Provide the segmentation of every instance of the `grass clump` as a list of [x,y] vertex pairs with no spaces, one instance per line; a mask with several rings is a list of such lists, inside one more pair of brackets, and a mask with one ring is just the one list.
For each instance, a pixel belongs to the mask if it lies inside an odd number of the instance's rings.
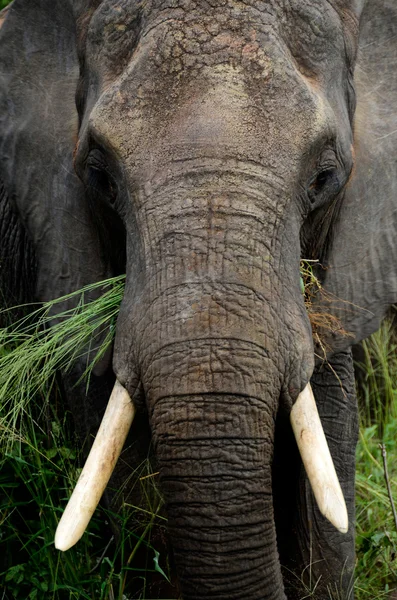
[[[356,489],[356,539],[357,561],[355,595],[356,600],[368,600],[397,597],[397,532],[391,503],[397,499],[397,361],[395,353],[396,347],[394,336],[395,323],[388,318],[382,324],[380,330],[363,343],[364,363],[357,365],[360,373],[359,400],[361,422],[359,443],[357,450]],[[392,501],[389,496],[385,476],[381,445],[385,446]]]
[[[88,286],[77,292],[45,304],[10,326],[0,330],[0,443],[3,453],[0,463],[0,513],[2,552],[0,556],[0,593],[3,600],[80,599],[105,600],[127,600],[131,598],[150,598],[148,581],[167,580],[169,568],[164,557],[152,543],[152,538],[164,538],[165,518],[161,515],[162,499],[156,484],[157,474],[151,473],[149,460],[144,462],[131,477],[132,487],[137,487],[143,502],[141,507],[122,504],[117,514],[99,507],[90,523],[88,530],[78,544],[66,553],[57,552],[53,543],[56,526],[80,473],[79,445],[73,433],[74,428],[70,414],[66,411],[56,384],[56,372],[68,370],[78,358],[86,363],[84,378],[88,381],[92,368],[108,350],[113,341],[115,324],[124,290],[124,275]],[[116,531],[110,527],[111,522],[117,524]]]
[[[107,351],[113,342],[115,325],[124,289],[125,276],[118,276],[86,287],[76,292],[47,303],[8,327],[0,329],[0,446],[7,449],[13,440],[23,436],[23,415],[29,402],[39,395],[46,395],[53,387],[56,373],[69,370],[77,359],[84,359],[86,363],[86,377],[88,383],[91,370]],[[100,294],[96,299],[90,300],[90,296]],[[72,308],[63,308],[72,304]]]
[[[32,402],[27,409],[26,417],[31,421],[24,435],[3,458],[0,479],[1,551],[0,558],[0,597],[4,600],[69,600],[73,599],[106,600],[127,600],[131,598],[149,598],[146,581],[155,574],[161,579],[166,578],[167,564],[151,541],[154,534],[164,529],[165,523],[161,513],[162,500],[148,462],[143,463],[133,476],[135,485],[142,486],[146,501],[143,508],[122,506],[117,515],[101,507],[97,509],[86,532],[78,544],[64,554],[54,548],[54,534],[59,519],[80,472],[77,445],[74,440],[72,419],[66,414],[61,418],[50,410],[47,428],[37,427],[39,407]],[[111,521],[116,521],[118,528],[117,540],[110,526]]]
[[[397,589],[397,533],[393,517],[391,504],[386,485],[377,424],[370,427],[363,427],[360,432],[360,440],[357,451],[356,496],[356,546],[357,550],[356,589],[356,600],[372,600],[376,598],[388,598],[392,591]],[[387,450],[390,481],[393,497],[397,499],[397,475],[395,442],[397,434],[397,419],[393,418],[386,425],[384,433],[384,441]]]
[[397,322],[393,312],[390,317],[384,320],[379,330],[362,343],[362,361],[357,366],[360,379],[360,396],[363,425],[369,426],[373,423],[379,424],[380,435],[383,434],[384,425],[391,419],[397,416],[397,349],[396,328]]
[[326,305],[338,304],[340,300],[332,296],[323,289],[321,282],[317,274],[319,268],[323,268],[317,260],[300,259],[300,276],[301,290],[303,294],[305,306],[310,322],[312,330],[313,340],[316,347],[320,348],[323,355],[322,358],[326,358],[327,352],[329,349],[325,339],[330,333],[348,337],[350,335],[343,327],[341,320],[330,312],[318,311],[318,304],[314,301],[316,296],[320,296]]

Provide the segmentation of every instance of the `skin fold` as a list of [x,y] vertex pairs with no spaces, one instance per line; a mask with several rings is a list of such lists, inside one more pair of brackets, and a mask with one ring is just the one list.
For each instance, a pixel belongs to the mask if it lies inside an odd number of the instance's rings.
[[[119,489],[151,449],[165,502],[178,585],[184,600],[277,600],[302,598],[302,587],[317,583],[313,598],[353,598],[354,564],[354,457],[357,438],[357,412],[350,347],[375,331],[389,305],[397,301],[396,186],[396,42],[397,10],[393,0],[172,0],[13,0],[0,31],[0,85],[0,283],[7,303],[50,300],[112,275],[126,272],[126,288],[118,319],[114,350],[96,366],[89,391],[75,384],[83,368],[78,362],[62,383],[81,438],[89,440],[98,427],[115,378],[128,390],[138,414],[110,486]],[[288,413],[310,379],[348,509],[350,532],[341,535],[318,512],[291,433]],[[315,267],[322,289],[312,298],[311,325],[300,287],[300,258],[319,261]],[[159,598],[174,592],[156,589]]]

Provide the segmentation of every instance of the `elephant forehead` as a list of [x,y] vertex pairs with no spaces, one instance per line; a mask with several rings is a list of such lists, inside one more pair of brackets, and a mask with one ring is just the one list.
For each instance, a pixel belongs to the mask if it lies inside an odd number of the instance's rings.
[[[151,163],[164,166],[170,158],[184,159],[211,158],[224,154],[264,164],[270,156],[277,157],[294,176],[293,162],[298,166],[299,159],[317,139],[335,128],[334,106],[343,98],[343,59],[345,52],[340,17],[328,2],[287,0],[260,2],[213,1],[210,8],[206,2],[178,1],[167,4],[158,1],[135,3],[120,1],[105,2],[93,19],[88,37],[88,46],[96,84],[90,87],[91,100],[86,105],[94,106],[90,120],[92,128],[112,146],[117,155],[132,162],[142,176]],[[298,47],[314,53],[312,61],[299,54]],[[325,79],[321,80],[321,68],[331,82],[328,94]],[[323,49],[331,38],[331,49],[326,57]]]
[[137,68],[125,72],[119,80],[102,94],[91,113],[90,128],[109,144],[126,165],[131,164],[143,177],[147,170],[155,166],[156,170],[172,161],[196,161],[231,157],[276,170],[285,168],[294,177],[293,164],[298,165],[300,157],[327,128],[332,129],[334,116],[327,102],[292,67],[287,77],[288,64],[284,70],[270,66],[268,71],[271,75],[266,83],[263,79],[257,88],[246,79],[244,71],[229,65],[220,65],[203,69],[198,77],[191,77],[188,70],[177,80],[161,76],[156,68],[149,71],[140,68],[138,57]]
[[171,3],[158,0],[135,2],[128,0],[104,0],[93,16],[88,31],[88,52],[104,82],[108,82],[121,73],[131,59],[137,47],[146,43],[155,31],[156,46],[153,52],[157,61],[162,63],[162,69],[176,74],[187,67],[197,69],[221,61],[251,67],[252,76],[268,77],[269,64],[263,44],[269,43],[275,47],[282,41],[282,52],[288,51],[308,69],[322,70],[318,66],[323,62],[329,72],[332,62],[329,55],[344,51],[344,28],[338,12],[332,5],[334,0],[276,0],[235,2],[231,0],[214,0],[210,2],[199,2],[195,0],[176,0]]

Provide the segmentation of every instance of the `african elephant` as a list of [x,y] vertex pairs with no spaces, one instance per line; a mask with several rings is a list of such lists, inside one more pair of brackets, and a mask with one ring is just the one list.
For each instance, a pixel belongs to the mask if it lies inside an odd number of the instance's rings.
[[[88,395],[83,388],[68,395],[75,411],[86,416],[86,429],[96,426],[114,381],[131,398],[137,414],[130,434],[146,452],[150,433],[159,469],[179,583],[185,600],[299,599],[301,575],[311,563],[311,576],[319,581],[314,598],[353,598],[354,556],[354,481],[357,414],[350,347],[376,330],[388,306],[397,301],[396,186],[397,5],[394,0],[111,0],[14,0],[1,28],[0,120],[1,284],[8,303],[55,298],[113,274],[127,272],[113,355],[96,366]],[[350,530],[342,534],[319,513],[290,428],[289,415],[310,380],[347,506]],[[311,328],[300,286],[300,258],[317,260],[321,291],[313,297],[312,313],[319,322],[331,319],[332,327]],[[67,391],[80,369],[64,378]]]

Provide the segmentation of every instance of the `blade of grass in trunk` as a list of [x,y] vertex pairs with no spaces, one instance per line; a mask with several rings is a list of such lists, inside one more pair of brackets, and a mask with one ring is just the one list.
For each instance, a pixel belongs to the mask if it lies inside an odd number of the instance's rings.
[[[86,358],[86,376],[88,381],[91,370],[107,351],[114,340],[115,324],[123,295],[125,275],[87,286],[71,294],[46,303],[40,308],[8,327],[0,329],[0,447],[12,443],[13,438],[19,434],[19,426],[27,403],[39,393],[46,393],[53,382],[56,372],[68,370],[78,358]],[[55,315],[56,308],[72,302],[74,306]],[[85,300],[93,293],[104,292],[97,298],[90,301]]]

